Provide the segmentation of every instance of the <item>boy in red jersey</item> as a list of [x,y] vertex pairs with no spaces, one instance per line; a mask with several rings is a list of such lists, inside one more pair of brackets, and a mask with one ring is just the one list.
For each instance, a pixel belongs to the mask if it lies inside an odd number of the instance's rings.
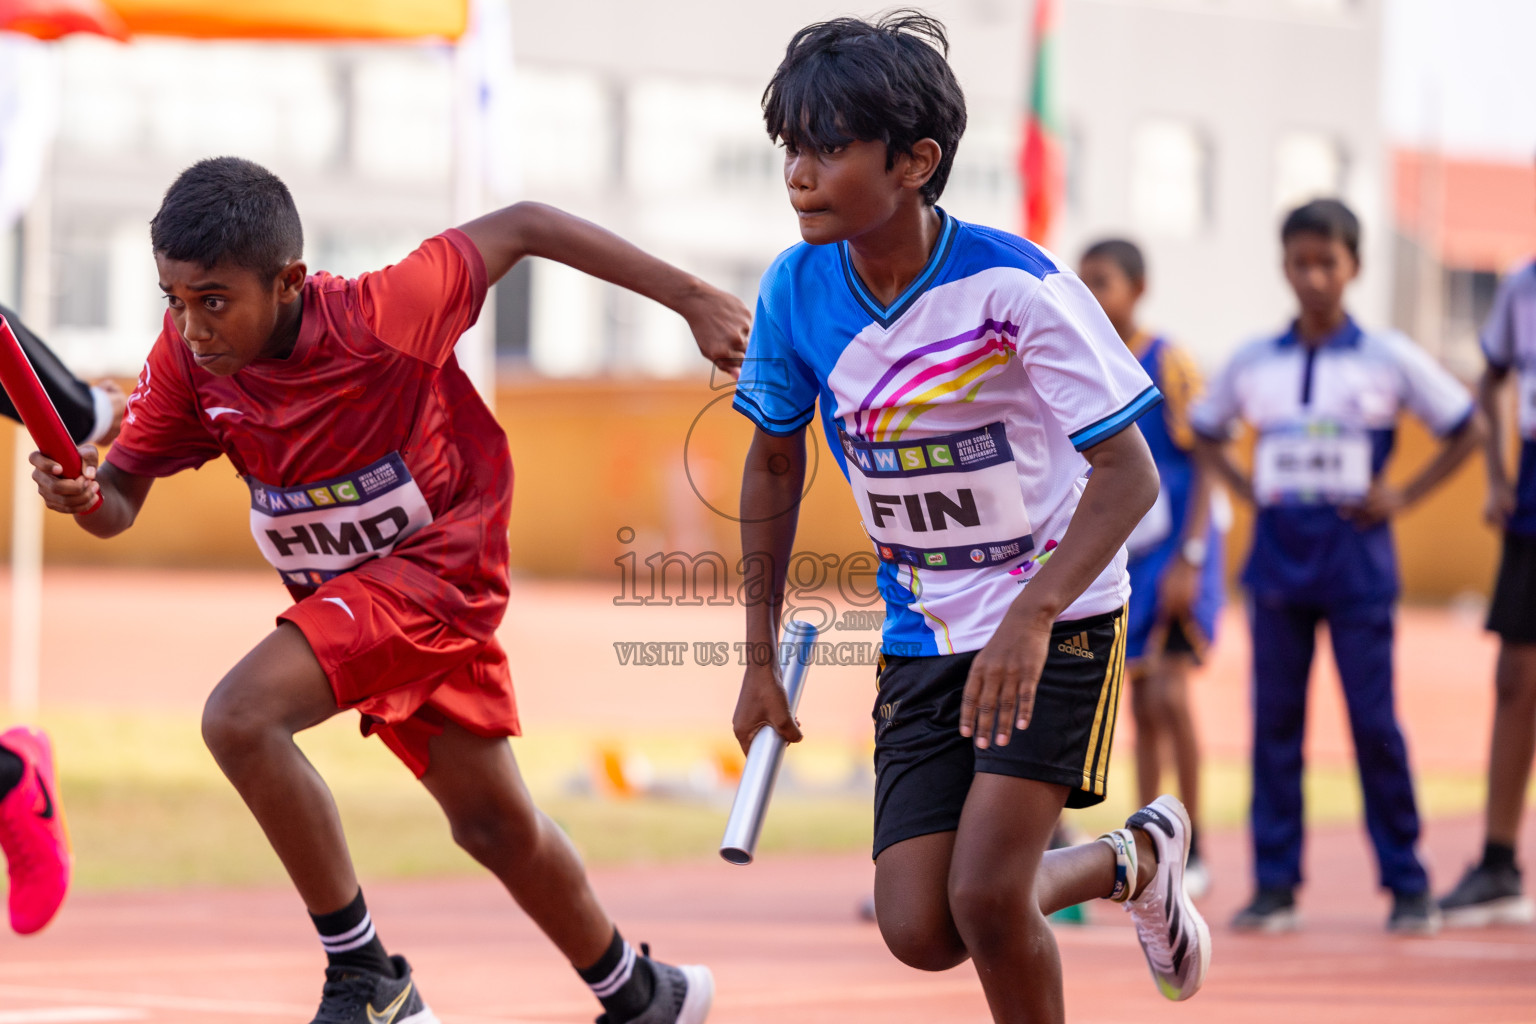
[[120,438],[98,470],[95,448],[83,446],[84,475],[64,480],[59,465],[34,452],[34,477],[48,505],[102,538],[129,528],[155,480],[226,454],[250,487],[252,533],[297,602],[215,688],[204,709],[203,734],[209,748],[262,827],[314,920],[329,961],[316,1024],[430,1024],[436,1020],[416,989],[404,957],[388,956],[366,909],[332,797],[292,737],[349,707],[410,767],[443,808],[458,844],[494,873],[595,992],[609,1024],[698,1024],[707,1014],[714,984],[706,967],[673,967],[635,954],[601,909],[567,837],[531,803],[506,738],[520,731],[507,660],[493,633],[506,610],[511,464],[504,434],[454,359],[453,344],[477,317],[488,287],[525,255],[552,258],[661,302],[686,317],[702,353],[724,369],[740,362],[749,315],[739,301],[586,222],[537,204],[518,204],[430,238],[398,264],[353,280],[306,272],[298,214],[283,182],[251,162],[228,157],[199,162],[176,179],[151,225],[154,256],[170,309],[129,404]]

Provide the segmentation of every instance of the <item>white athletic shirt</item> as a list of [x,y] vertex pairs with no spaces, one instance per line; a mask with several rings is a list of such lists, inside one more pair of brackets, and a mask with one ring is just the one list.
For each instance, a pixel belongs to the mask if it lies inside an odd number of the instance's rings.
[[[784,437],[810,424],[820,401],[822,422],[880,558],[879,587],[887,606],[883,645],[888,653],[931,655],[979,650],[990,639],[1005,612],[1069,527],[1090,468],[1080,452],[1123,430],[1160,400],[1159,393],[1080,280],[1043,249],[1012,234],[955,220],[940,211],[944,226],[928,263],[911,285],[887,307],[877,302],[857,277],[846,245],[797,245],[780,256],[763,276],[750,347],[733,404],[766,432]],[[1130,593],[1123,549],[1061,617],[1071,620],[1120,609]]]

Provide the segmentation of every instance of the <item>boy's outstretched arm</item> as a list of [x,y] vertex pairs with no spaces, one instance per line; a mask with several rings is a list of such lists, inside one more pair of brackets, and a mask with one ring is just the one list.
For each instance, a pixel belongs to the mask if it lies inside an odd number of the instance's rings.
[[1093,469],[1067,530],[1047,563],[1029,580],[992,637],[972,663],[962,698],[959,732],[966,737],[974,736],[977,748],[1007,744],[1014,728],[1028,728],[1037,685],[1047,657],[1052,627],[1057,619],[1106,567],[1156,499],[1160,483],[1156,467],[1140,430],[1128,428],[1082,452]]
[[1385,521],[1419,501],[1454,471],[1477,448],[1484,445],[1489,432],[1481,411],[1474,406],[1472,414],[1455,430],[1444,436],[1433,458],[1402,488],[1391,485],[1379,475],[1372,483],[1365,497],[1359,504],[1341,509],[1341,514],[1362,526],[1370,526]]
[[[98,467],[98,452],[95,446],[87,444],[78,447],[84,468],[81,476],[73,479],[62,477],[63,467],[43,453],[34,451],[28,459],[34,469],[32,477],[49,510],[76,515],[76,522],[89,533],[102,538],[115,536],[132,526],[153,482],[152,477],[128,473],[109,463]],[[89,514],[82,514],[94,504],[98,493],[102,499],[102,506]]]
[[805,433],[804,428],[784,438],[757,429],[746,460],[741,495],[741,524],[743,588],[746,615],[747,665],[732,724],[741,748],[746,751],[760,728],[767,724],[789,742],[798,742],[803,736],[789,709],[781,679],[777,654],[778,626],[782,611],[788,563],[792,554],[806,467]]
[[735,297],[647,253],[602,227],[544,204],[523,201],[468,222],[460,228],[475,244],[485,261],[488,283],[494,284],[520,259],[530,255],[550,259],[650,298],[677,312],[687,321],[702,354],[723,371],[735,377],[745,353],[751,320],[747,307]]

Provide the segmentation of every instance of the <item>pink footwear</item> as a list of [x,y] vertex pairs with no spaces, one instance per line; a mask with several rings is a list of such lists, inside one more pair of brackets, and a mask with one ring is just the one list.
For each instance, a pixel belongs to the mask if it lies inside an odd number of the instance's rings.
[[18,934],[32,934],[44,928],[53,918],[65,898],[70,882],[72,859],[62,806],[59,804],[51,744],[44,732],[19,726],[0,734],[0,745],[22,758],[24,769],[22,780],[0,803],[0,847],[6,855],[10,877],[9,908],[12,927]]

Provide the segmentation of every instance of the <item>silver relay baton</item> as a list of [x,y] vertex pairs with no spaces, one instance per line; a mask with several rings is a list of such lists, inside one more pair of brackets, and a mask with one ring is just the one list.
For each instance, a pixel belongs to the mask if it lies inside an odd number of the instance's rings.
[[[752,862],[787,743],[770,725],[761,727],[751,743],[720,847],[720,855],[731,864],[746,865]],[[791,715],[795,713],[803,691],[817,636],[817,628],[801,620],[791,620],[785,627],[780,641],[782,653],[781,670]]]

